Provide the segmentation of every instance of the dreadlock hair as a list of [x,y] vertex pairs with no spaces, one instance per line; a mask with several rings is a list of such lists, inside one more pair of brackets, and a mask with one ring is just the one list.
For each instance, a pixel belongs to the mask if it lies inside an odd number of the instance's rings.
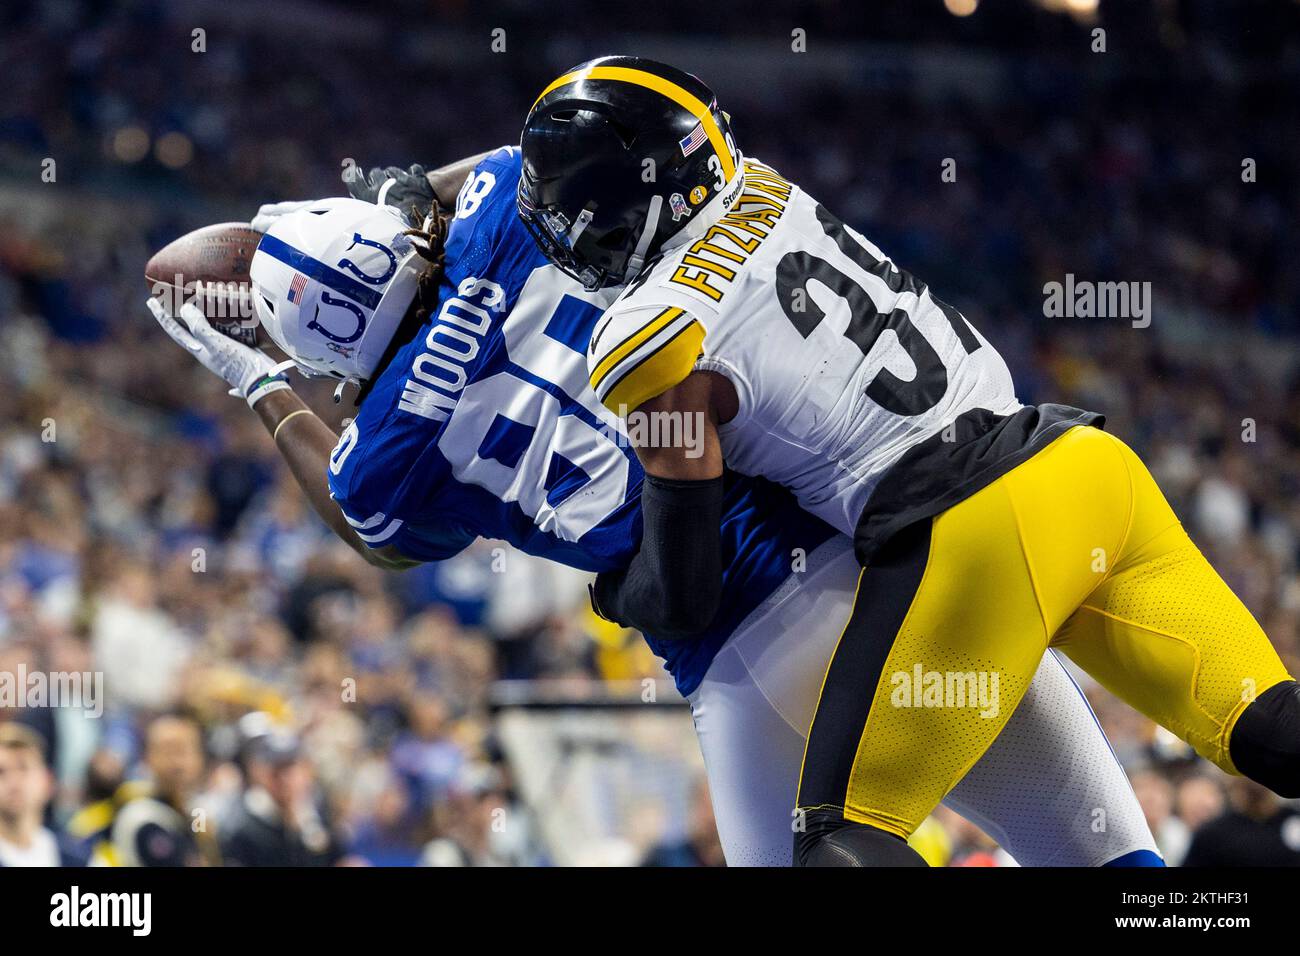
[[417,292],[413,306],[416,318],[423,324],[430,316],[437,303],[438,291],[444,272],[445,243],[450,217],[449,211],[442,210],[435,199],[425,215],[420,216],[417,207],[411,206],[411,221],[422,221],[422,227],[405,230],[404,234],[413,240],[413,250],[428,263],[418,280]]
[[427,263],[418,278],[416,294],[370,378],[356,393],[353,404],[358,407],[369,392],[373,384],[392,361],[396,354],[413,340],[437,309],[439,290],[444,272],[445,242],[451,213],[441,208],[436,199],[424,214],[413,204],[409,212],[409,220],[423,223],[420,227],[405,230],[403,234],[411,238],[413,251]]

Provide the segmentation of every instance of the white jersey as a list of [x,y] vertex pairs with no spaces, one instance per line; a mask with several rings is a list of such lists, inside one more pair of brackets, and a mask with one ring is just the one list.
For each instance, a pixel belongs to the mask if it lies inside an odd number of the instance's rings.
[[713,222],[693,224],[684,238],[636,277],[594,328],[589,357],[592,386],[606,407],[622,415],[677,384],[693,370],[717,371],[733,382],[739,401],[739,414],[718,429],[726,465],[740,473],[764,476],[793,490],[804,508],[851,535],[875,486],[904,453],[974,408],[1004,417],[1020,409],[1007,366],[995,349],[957,312],[800,189],[763,164],[746,159],[743,175],[725,189],[726,212]]

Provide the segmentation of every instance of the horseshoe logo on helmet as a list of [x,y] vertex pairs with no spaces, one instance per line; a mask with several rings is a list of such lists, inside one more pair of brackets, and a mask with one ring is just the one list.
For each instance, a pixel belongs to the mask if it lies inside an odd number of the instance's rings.
[[364,272],[349,259],[345,258],[339,261],[338,267],[349,272],[361,281],[373,285],[381,285],[387,282],[395,274],[397,267],[397,258],[391,249],[379,242],[367,239],[358,233],[354,233],[353,242],[347,249],[351,250],[360,244],[372,247],[383,253],[388,258],[388,266],[385,272],[377,277],[370,276]]
[[355,329],[348,335],[344,336],[338,335],[328,329],[319,322],[320,304],[317,304],[316,314],[305,328],[318,332],[323,336],[335,343],[346,344],[354,342],[362,335],[366,325],[366,318],[360,307],[346,299],[332,295],[327,291],[321,291],[320,301],[328,305],[339,307],[347,310],[354,315],[356,322]]

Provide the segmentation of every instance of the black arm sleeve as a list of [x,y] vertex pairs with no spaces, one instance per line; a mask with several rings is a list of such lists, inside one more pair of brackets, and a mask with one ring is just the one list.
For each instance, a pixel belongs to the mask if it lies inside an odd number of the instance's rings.
[[593,607],[602,617],[664,639],[685,639],[701,633],[712,621],[720,604],[722,586],[721,523],[724,494],[722,476],[702,481],[667,480],[646,474],[641,493],[643,536],[640,550],[626,570],[599,574],[593,592]]

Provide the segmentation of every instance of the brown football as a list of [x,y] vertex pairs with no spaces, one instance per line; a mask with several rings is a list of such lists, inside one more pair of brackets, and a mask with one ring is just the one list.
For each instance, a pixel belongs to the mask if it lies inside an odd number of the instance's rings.
[[214,328],[250,346],[259,344],[259,331],[249,278],[251,261],[262,236],[246,223],[233,222],[210,225],[181,236],[154,254],[146,265],[145,276],[151,295],[162,297],[174,316],[182,305],[191,301],[200,307]]

